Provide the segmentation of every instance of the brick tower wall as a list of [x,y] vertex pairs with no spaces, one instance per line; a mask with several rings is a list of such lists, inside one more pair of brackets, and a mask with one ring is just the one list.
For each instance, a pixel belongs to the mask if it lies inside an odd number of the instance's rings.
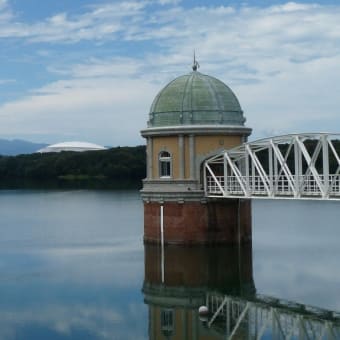
[[[167,244],[214,244],[219,243],[230,244],[234,244],[251,242],[251,200],[229,199],[222,199],[217,201],[210,201],[206,203],[194,202],[177,203],[175,202],[165,202],[162,204],[164,208],[164,242]],[[161,242],[160,222],[160,211],[161,204],[157,202],[144,203],[144,242],[158,243]]]

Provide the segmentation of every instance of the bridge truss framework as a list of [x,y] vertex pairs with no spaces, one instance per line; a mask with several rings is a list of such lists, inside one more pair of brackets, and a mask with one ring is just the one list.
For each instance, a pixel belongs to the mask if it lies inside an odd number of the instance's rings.
[[340,134],[316,133],[293,134],[263,139],[243,144],[238,147],[225,151],[207,160],[204,164],[204,189],[207,197],[264,198],[324,199],[333,199],[340,200],[340,157],[337,151],[340,147]]
[[307,340],[335,340],[340,338],[340,316],[338,313],[318,308],[266,296],[260,295],[256,295],[250,299],[246,298],[224,295],[217,293],[209,293],[206,297],[206,304],[210,312],[210,316],[207,321],[208,328],[216,327],[226,335],[227,340],[240,339],[259,340],[263,339],[292,340],[304,339]]

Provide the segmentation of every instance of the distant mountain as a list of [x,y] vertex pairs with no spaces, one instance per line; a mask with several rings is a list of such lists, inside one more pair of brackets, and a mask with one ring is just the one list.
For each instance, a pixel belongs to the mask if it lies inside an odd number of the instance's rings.
[[34,143],[27,141],[18,139],[10,140],[0,139],[0,155],[14,155],[25,154],[29,154],[33,153],[42,148],[47,146],[49,144],[38,143]]

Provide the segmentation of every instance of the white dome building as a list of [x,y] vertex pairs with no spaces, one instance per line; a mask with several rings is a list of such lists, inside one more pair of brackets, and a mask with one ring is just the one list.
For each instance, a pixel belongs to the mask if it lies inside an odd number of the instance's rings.
[[51,145],[48,146],[37,151],[37,153],[48,153],[53,152],[72,151],[78,152],[89,151],[93,151],[104,150],[108,149],[103,146],[91,143],[85,142],[72,141],[70,142],[64,142]]

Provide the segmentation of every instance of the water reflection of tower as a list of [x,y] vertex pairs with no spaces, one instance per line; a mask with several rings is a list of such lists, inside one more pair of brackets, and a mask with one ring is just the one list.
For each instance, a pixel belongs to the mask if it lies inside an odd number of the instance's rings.
[[222,339],[226,336],[215,328],[207,329],[200,321],[198,315],[198,307],[205,304],[207,294],[214,292],[243,296],[253,295],[255,291],[252,268],[252,252],[250,244],[240,248],[234,247],[191,247],[167,246],[164,250],[164,262],[162,263],[161,250],[159,246],[145,244],[145,277],[143,289],[145,303],[149,305],[149,339]]

